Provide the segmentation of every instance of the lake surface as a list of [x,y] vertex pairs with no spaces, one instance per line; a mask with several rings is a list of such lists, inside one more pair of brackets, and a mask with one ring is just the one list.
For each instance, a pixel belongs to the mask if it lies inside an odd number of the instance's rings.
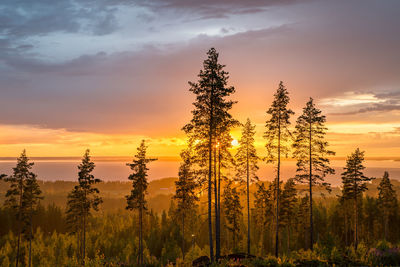
[[[72,181],[77,180],[79,159],[75,160],[61,160],[41,159],[39,160],[33,160],[35,163],[33,170],[38,176],[38,179],[47,181],[62,180]],[[127,180],[131,169],[126,165],[126,161],[113,160],[111,161],[98,161],[94,160],[96,164],[94,175],[105,181],[114,181]],[[392,160],[366,160],[365,164],[366,168],[365,171],[366,176],[381,177],[386,169],[390,173],[390,178],[400,180],[400,162]],[[149,164],[149,180],[154,180],[167,177],[177,177],[180,162],[173,160],[159,160]],[[336,174],[327,177],[327,181],[335,186],[339,185],[341,181],[340,175],[343,171],[345,164],[345,160],[331,160],[331,166],[336,170]],[[272,180],[274,177],[274,167],[263,162],[259,164],[260,168],[258,175],[261,180]],[[283,180],[294,176],[296,168],[295,161],[283,161],[281,173]],[[0,173],[10,174],[17,161],[9,160],[0,160]]]

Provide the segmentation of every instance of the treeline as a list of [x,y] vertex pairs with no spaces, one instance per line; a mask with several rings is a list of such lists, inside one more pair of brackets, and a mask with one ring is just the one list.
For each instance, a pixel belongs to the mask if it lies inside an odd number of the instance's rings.
[[[330,156],[335,155],[325,138],[326,132],[326,118],[310,98],[292,126],[292,119],[295,114],[289,107],[290,101],[289,92],[281,81],[267,112],[264,136],[267,156],[260,159],[255,148],[255,127],[249,119],[243,124],[236,120],[230,112],[236,102],[230,98],[236,89],[228,84],[229,76],[220,62],[218,53],[212,48],[208,52],[197,82],[189,82],[190,90],[195,96],[192,118],[183,128],[187,136],[187,147],[181,153],[182,159],[174,197],[168,213],[163,213],[161,217],[149,210],[146,193],[148,189],[147,171],[150,163],[156,159],[146,157],[147,145],[142,141],[131,163],[126,164],[132,170],[128,178],[132,185],[131,190],[125,197],[127,210],[117,215],[92,216],[102,205],[99,187],[102,181],[92,175],[95,166],[87,150],[79,166],[78,181],[67,196],[65,213],[58,214],[66,224],[64,230],[54,229],[51,235],[43,234],[39,227],[34,228],[34,219],[40,210],[41,191],[35,175],[31,170],[32,164],[23,152],[12,175],[8,177],[1,177],[11,185],[6,195],[4,212],[12,213],[15,222],[10,233],[2,238],[2,262],[15,262],[15,264],[44,266],[44,262],[55,262],[59,265],[91,265],[105,264],[136,265],[165,264],[169,262],[190,262],[198,256],[207,256],[211,262],[220,262],[233,252],[246,252],[245,257],[273,255],[277,258],[284,255],[301,260],[302,256],[312,257],[317,256],[329,261],[336,260],[340,257],[369,264],[374,261],[370,248],[376,246],[378,240],[385,240],[395,243],[399,241],[399,210],[396,193],[387,173],[384,173],[378,188],[378,198],[366,197],[365,193],[372,178],[364,175],[364,151],[357,148],[347,159],[342,174],[337,174],[342,180],[341,195],[314,199],[315,189],[324,188],[329,195],[332,187],[325,180],[325,176],[334,174],[334,169],[330,167]],[[292,156],[297,162],[296,176],[282,183],[281,159]],[[260,182],[256,172],[263,161],[274,166],[276,174],[271,183]],[[232,149],[231,129],[242,127],[242,136],[236,149]],[[39,248],[52,249],[63,247],[54,255],[35,253],[34,241]],[[250,185],[256,185],[257,189],[251,202]],[[305,185],[305,193],[297,190],[299,184]],[[55,211],[49,208],[43,213]],[[380,248],[389,246],[380,244]]]

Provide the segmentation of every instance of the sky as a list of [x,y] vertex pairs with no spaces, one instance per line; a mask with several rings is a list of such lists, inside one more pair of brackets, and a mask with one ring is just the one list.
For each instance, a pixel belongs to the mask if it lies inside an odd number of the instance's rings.
[[[220,60],[230,74],[229,84],[237,89],[232,99],[239,101],[232,110],[233,116],[243,122],[249,117],[257,126],[256,145],[261,154],[265,153],[263,136],[266,112],[281,79],[289,91],[291,99],[289,106],[296,113],[292,120],[293,124],[310,96],[314,98],[317,105],[327,117],[328,141],[338,157],[344,157],[358,147],[366,151],[366,157],[400,157],[400,1],[341,0],[337,1],[253,0],[212,1],[206,0],[1,0],[0,5],[0,157],[17,157],[25,147],[29,156],[39,157],[66,156],[81,156],[88,147],[94,156],[133,156],[141,139],[149,141],[149,155],[176,157],[185,145],[185,137],[181,129],[191,118],[193,96],[189,91],[188,81],[196,81],[208,48],[215,47],[220,54]],[[240,139],[240,128],[232,132],[233,138]]]

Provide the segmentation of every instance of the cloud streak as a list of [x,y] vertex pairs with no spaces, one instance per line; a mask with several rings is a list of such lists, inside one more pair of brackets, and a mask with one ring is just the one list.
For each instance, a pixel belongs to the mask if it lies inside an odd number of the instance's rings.
[[373,99],[370,99],[370,101],[366,100],[366,104],[360,104],[366,106],[361,108],[355,110],[344,112],[335,113],[331,113],[331,115],[353,115],[366,113],[373,112],[387,112],[400,110],[400,91],[394,91],[392,92],[377,93],[373,95]]

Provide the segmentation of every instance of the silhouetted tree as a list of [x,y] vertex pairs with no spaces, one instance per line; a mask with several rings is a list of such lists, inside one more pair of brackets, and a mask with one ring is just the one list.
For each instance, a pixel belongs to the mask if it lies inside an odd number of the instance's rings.
[[325,115],[321,115],[321,110],[317,109],[314,104],[311,97],[303,110],[303,112],[296,121],[295,138],[293,145],[294,150],[293,155],[297,160],[297,173],[295,179],[301,183],[309,183],[309,194],[310,235],[310,248],[313,249],[313,231],[312,187],[316,185],[321,185],[330,191],[330,185],[324,181],[325,176],[329,174],[334,174],[334,169],[329,166],[330,162],[327,156],[336,154],[334,152],[327,149],[329,143],[325,141],[325,136],[327,129],[325,126],[326,119]]
[[147,158],[146,153],[147,147],[143,139],[141,143],[137,149],[137,153],[134,158],[132,162],[126,164],[132,169],[132,174],[129,175],[128,179],[132,181],[132,188],[130,195],[126,195],[127,203],[126,209],[131,210],[138,210],[139,214],[139,252],[138,263],[141,267],[143,264],[143,213],[147,208],[147,202],[145,199],[145,195],[147,191],[148,184],[147,177],[147,170],[148,172],[147,163],[157,160],[153,158]]
[[38,207],[40,199],[43,199],[41,190],[38,183],[37,184],[36,174],[30,172],[30,174],[27,178],[25,184],[25,188],[23,191],[23,202],[22,200],[23,210],[27,210],[24,213],[24,223],[26,227],[24,230],[26,238],[29,242],[29,246],[28,265],[30,267],[32,264],[32,250],[33,228],[33,216],[35,212]]
[[[218,137],[227,132],[236,122],[229,112],[235,102],[225,99],[235,92],[234,87],[227,87],[228,73],[222,69],[226,66],[218,63],[218,54],[213,47],[207,53],[208,57],[203,63],[203,70],[200,70],[198,83],[189,82],[190,87],[190,91],[196,95],[196,101],[192,104],[196,107],[192,112],[193,116],[192,120],[182,129],[192,138],[198,141],[195,148],[200,157],[202,157],[204,165],[208,170],[208,218],[209,236],[210,256],[212,261],[214,260],[213,253],[212,222],[212,185],[213,163],[216,155],[215,151]],[[220,235],[218,225],[216,228],[216,256],[219,257]],[[217,191],[215,188],[215,201],[218,201]],[[218,222],[218,207],[216,210],[216,222]]]
[[383,221],[384,229],[384,238],[388,241],[388,235],[389,221],[390,217],[394,215],[398,207],[397,202],[397,198],[396,193],[391,182],[389,178],[389,172],[385,171],[382,179],[378,187],[379,194],[378,195],[378,202]]
[[[78,185],[73,188],[72,192],[68,195],[67,210],[67,216],[68,222],[75,225],[71,227],[78,227],[78,222],[81,222],[81,227],[82,239],[81,243],[82,253],[82,264],[85,265],[86,253],[86,242],[87,220],[90,215],[92,209],[98,211],[99,206],[102,202],[99,192],[98,188],[94,187],[94,185],[101,182],[101,180],[97,178],[96,179],[92,173],[95,167],[95,163],[91,161],[90,153],[89,149],[87,149],[82,159],[82,163],[78,165],[79,172],[78,173]],[[80,219],[76,217],[76,221],[71,220],[71,216],[76,216],[81,215]]]
[[358,214],[359,204],[358,199],[362,197],[362,193],[367,190],[367,182],[373,179],[364,176],[363,171],[366,168],[363,166],[364,156],[364,151],[360,151],[358,147],[353,154],[347,157],[345,170],[342,174],[342,181],[343,185],[342,194],[344,199],[352,199],[354,202],[354,246],[356,250],[358,243]]
[[231,180],[226,183],[224,190],[223,196],[225,212],[225,216],[227,221],[227,226],[226,224],[227,229],[231,232],[233,240],[233,248],[236,249],[236,242],[238,239],[240,231],[240,221],[243,215],[242,212],[242,207],[240,203],[240,194],[234,186],[233,182]]
[[256,173],[259,168],[257,164],[259,159],[257,155],[254,143],[255,125],[252,125],[250,119],[247,120],[242,130],[242,134],[241,138],[239,142],[239,147],[235,156],[237,173],[236,176],[241,182],[245,181],[246,185],[247,209],[247,224],[248,228],[247,233],[247,253],[250,254],[250,189],[250,183],[258,181]]
[[196,173],[193,167],[194,162],[193,147],[191,141],[186,149],[182,151],[181,156],[182,162],[179,169],[179,176],[178,181],[175,182],[176,188],[176,192],[173,198],[177,200],[177,206],[176,211],[177,215],[181,218],[182,240],[182,255],[184,260],[185,254],[185,220],[188,214],[196,212],[197,202],[199,199],[196,192],[197,185],[195,180],[196,178]]
[[[267,129],[264,136],[267,140],[266,149],[267,147],[267,163],[277,163],[276,176],[277,184],[280,184],[280,171],[281,155],[287,155],[289,150],[288,142],[291,135],[288,128],[290,124],[289,117],[295,113],[291,110],[287,108],[287,106],[290,100],[287,89],[284,86],[282,80],[275,94],[273,102],[267,113],[270,117],[266,124]],[[279,194],[280,196],[279,187],[276,187],[277,192],[275,221],[276,230],[275,239],[275,256],[278,257],[279,251]]]
[[31,170],[34,164],[33,162],[29,162],[29,158],[26,156],[26,152],[24,149],[19,158],[17,158],[17,164],[15,168],[13,168],[13,174],[9,177],[2,178],[10,184],[10,188],[7,190],[6,195],[5,205],[15,212],[18,225],[17,255],[16,256],[16,266],[19,266],[20,258],[21,235],[23,232],[29,241],[29,261],[28,265],[31,266],[31,251],[32,229],[32,218],[34,211],[38,204],[39,199],[41,199],[41,192],[36,179],[36,175]]

